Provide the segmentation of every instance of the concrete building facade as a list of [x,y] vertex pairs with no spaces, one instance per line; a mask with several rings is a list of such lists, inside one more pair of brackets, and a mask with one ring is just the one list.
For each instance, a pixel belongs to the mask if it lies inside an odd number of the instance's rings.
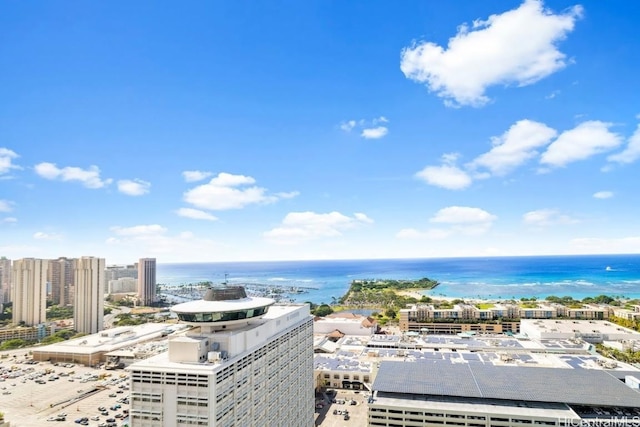
[[373,386],[368,408],[368,427],[432,427],[446,425],[477,427],[562,426],[630,425],[640,412],[640,394],[629,385],[608,372],[600,370],[495,366],[482,363],[451,363],[447,361],[432,361],[428,363],[383,361],[380,365]]
[[2,309],[4,304],[12,301],[11,296],[11,261],[5,257],[0,257],[0,309]]
[[104,292],[105,288],[104,281],[105,258],[83,257],[76,260],[74,272],[75,292],[76,290],[74,310],[74,329],[78,332],[82,332],[90,334],[96,333],[103,329],[104,307]]
[[53,304],[61,306],[69,306],[74,304],[74,264],[75,260],[63,257],[60,258],[49,261],[48,279],[51,287],[51,299]]
[[27,326],[34,326],[46,322],[46,297],[48,264],[48,260],[29,258],[12,261],[12,291],[13,307],[12,322],[17,325],[23,323]]
[[313,321],[307,304],[273,305],[274,301],[267,298],[250,298],[242,291],[233,290],[228,287],[217,293],[207,293],[204,300],[177,305],[172,309],[181,321],[194,327],[184,335],[171,338],[167,352],[134,364],[127,368],[131,374],[131,392],[130,427],[214,426],[271,426],[288,427],[311,426],[314,422],[313,355]]
[[107,282],[108,286],[107,291],[108,294],[129,293],[137,293],[138,285],[137,279],[128,277],[123,277],[115,280],[110,280]]
[[156,258],[140,258],[138,265],[138,296],[141,305],[150,305],[156,301]]

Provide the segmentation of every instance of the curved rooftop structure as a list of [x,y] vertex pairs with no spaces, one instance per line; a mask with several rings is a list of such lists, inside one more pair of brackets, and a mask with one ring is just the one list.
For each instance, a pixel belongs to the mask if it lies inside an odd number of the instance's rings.
[[203,299],[179,304],[172,307],[171,311],[175,313],[180,321],[195,326],[206,326],[223,329],[230,325],[246,324],[249,320],[258,319],[265,315],[269,306],[274,304],[275,300],[269,298],[253,297],[247,296],[243,286],[221,286],[209,288],[205,293]]

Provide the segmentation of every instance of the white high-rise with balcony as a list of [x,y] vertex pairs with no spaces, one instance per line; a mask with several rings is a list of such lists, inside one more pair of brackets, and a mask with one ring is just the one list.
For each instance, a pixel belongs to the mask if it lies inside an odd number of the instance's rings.
[[46,322],[46,297],[48,260],[29,258],[22,259],[13,261],[12,268],[12,296],[13,300],[12,317],[13,324],[20,324],[22,321],[25,325],[32,326]]
[[74,329],[78,332],[83,332],[89,334],[96,333],[103,329],[104,307],[104,300],[105,286],[104,282],[105,258],[81,257],[75,261],[74,275],[75,291],[74,318]]
[[140,258],[138,265],[138,296],[141,305],[150,305],[156,301],[156,258]]
[[131,372],[130,411],[130,427],[179,427],[206,426],[229,427],[233,426],[254,427],[270,426],[289,427],[312,426],[314,421],[313,342],[313,321],[307,304],[275,305],[272,299],[247,297],[243,287],[210,288],[202,300],[176,305],[172,309],[181,322],[194,327],[186,333],[169,337],[169,351],[136,363],[127,368]]

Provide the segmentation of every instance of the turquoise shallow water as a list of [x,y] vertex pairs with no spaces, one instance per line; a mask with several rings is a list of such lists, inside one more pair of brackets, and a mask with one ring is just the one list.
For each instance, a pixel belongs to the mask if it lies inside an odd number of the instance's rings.
[[571,296],[577,299],[603,294],[633,298],[640,298],[640,255],[592,255],[588,256],[555,256],[421,259],[308,261],[158,264],[157,281],[162,284],[177,285],[207,281],[222,283],[226,276],[230,284],[253,283],[314,288],[306,293],[295,295],[294,300],[318,303],[331,302],[332,297],[339,298],[348,290],[350,282],[355,279],[415,279],[426,277],[437,280],[441,283],[431,294],[455,297],[503,299],[529,297],[543,298],[549,295]]

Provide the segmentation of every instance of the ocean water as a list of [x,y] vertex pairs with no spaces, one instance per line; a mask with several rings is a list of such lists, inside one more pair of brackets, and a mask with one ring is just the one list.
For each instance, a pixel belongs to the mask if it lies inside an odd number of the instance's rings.
[[318,303],[329,303],[345,294],[353,279],[417,279],[425,277],[439,281],[440,285],[425,295],[470,298],[506,299],[528,297],[544,298],[549,295],[568,296],[578,299],[602,294],[632,298],[640,298],[640,255],[590,255],[586,256],[556,256],[414,259],[251,262],[157,264],[157,282],[171,286],[208,281],[218,284],[226,280],[231,284],[260,284],[304,287],[308,288],[305,293],[292,295],[294,300]]

